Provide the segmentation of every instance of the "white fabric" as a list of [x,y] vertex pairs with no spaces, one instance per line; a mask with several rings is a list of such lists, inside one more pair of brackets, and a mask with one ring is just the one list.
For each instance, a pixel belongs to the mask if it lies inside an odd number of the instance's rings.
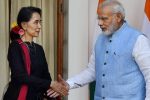
[[133,52],[133,56],[135,59],[135,60],[139,66],[139,67],[143,74],[146,82],[146,99],[144,100],[150,100],[150,46],[149,41],[146,37],[142,35],[141,37],[140,35],[135,45]]
[[69,83],[70,89],[71,89],[80,87],[85,85],[95,80],[95,53],[93,49],[92,55],[91,55],[89,63],[87,68],[77,75],[67,80],[68,85]]
[[144,18],[142,30],[143,33],[147,35],[150,40],[150,21],[149,21],[147,16],[146,15],[145,13]]
[[[137,40],[134,47],[132,54],[135,59],[136,63],[139,65],[140,69],[144,76],[146,83],[146,99],[144,100],[150,100],[150,48],[149,41],[144,35],[140,35]],[[95,53],[93,49],[93,52],[90,58],[90,60],[87,68],[77,75],[67,80],[67,82],[70,86],[70,89],[78,88],[87,84],[95,80]]]

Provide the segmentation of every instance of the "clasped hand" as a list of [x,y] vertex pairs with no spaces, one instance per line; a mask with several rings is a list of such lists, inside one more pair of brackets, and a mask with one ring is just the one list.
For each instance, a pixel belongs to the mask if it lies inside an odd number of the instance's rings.
[[55,81],[51,83],[50,87],[51,88],[47,90],[47,96],[54,98],[58,97],[59,96],[67,96],[69,91],[69,86],[67,82],[63,79],[62,78],[59,74],[58,79],[58,81]]

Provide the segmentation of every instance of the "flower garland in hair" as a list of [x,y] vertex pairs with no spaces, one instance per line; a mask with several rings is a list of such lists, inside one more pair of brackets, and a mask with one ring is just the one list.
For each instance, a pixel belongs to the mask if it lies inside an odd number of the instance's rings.
[[24,30],[18,26],[19,25],[15,22],[13,23],[12,23],[11,27],[13,32],[20,35],[21,37],[24,33]]

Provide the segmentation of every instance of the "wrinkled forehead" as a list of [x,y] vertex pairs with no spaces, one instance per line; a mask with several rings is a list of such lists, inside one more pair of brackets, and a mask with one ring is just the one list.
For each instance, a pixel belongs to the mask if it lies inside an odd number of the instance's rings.
[[105,6],[103,7],[99,7],[98,9],[98,13],[97,11],[98,16],[105,16],[103,15],[108,16],[112,15],[113,11],[112,12],[112,7],[110,6]]

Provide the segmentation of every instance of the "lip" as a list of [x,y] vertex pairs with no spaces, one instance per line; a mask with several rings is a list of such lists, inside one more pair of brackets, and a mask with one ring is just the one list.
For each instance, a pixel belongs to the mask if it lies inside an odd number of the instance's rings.
[[41,31],[36,31],[38,33]]
[[106,28],[102,28],[101,27],[102,31],[106,31]]

